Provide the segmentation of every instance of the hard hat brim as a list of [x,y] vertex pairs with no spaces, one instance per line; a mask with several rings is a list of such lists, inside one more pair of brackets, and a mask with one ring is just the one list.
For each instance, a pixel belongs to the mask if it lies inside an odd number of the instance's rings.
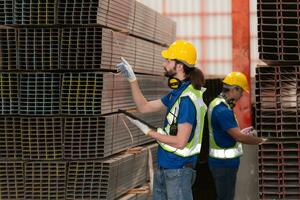
[[242,89],[247,93],[249,93],[249,90],[247,89]]
[[238,85],[233,85],[230,83],[229,83],[225,80],[221,81],[224,82],[222,83],[232,87],[241,87],[239,88],[243,89],[244,92],[249,93],[249,89],[244,87],[242,87]]
[[163,50],[161,53],[162,57],[166,59],[172,59],[170,55],[169,54],[168,50]]

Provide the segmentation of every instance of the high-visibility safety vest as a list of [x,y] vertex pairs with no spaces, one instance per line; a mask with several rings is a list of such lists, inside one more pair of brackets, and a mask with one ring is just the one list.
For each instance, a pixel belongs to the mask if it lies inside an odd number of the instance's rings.
[[[221,103],[223,103],[231,110],[230,106],[229,106],[224,98],[217,97],[210,103],[208,111],[209,134],[210,135],[209,139],[210,143],[210,147],[209,156],[213,158],[222,159],[230,159],[240,157],[243,153],[242,145],[240,142],[236,142],[234,146],[227,148],[223,148],[217,145],[214,138],[212,123],[211,124],[212,120],[211,118],[212,114],[214,108]],[[223,122],[221,123],[225,123],[227,122]]]
[[[164,129],[167,135],[170,135],[170,126],[173,122],[177,120],[178,113],[180,108],[179,109],[180,102],[182,97],[188,96],[191,100],[196,110],[196,126],[194,130],[193,137],[186,145],[183,149],[179,149],[158,141],[158,142],[163,149],[176,155],[183,157],[188,157],[200,153],[203,131],[204,124],[204,120],[207,109],[207,107],[203,100],[203,93],[204,93],[206,89],[202,88],[201,90],[197,90],[193,88],[192,84],[190,84],[181,94],[165,117],[168,122]],[[183,112],[189,112],[187,111],[180,111]]]

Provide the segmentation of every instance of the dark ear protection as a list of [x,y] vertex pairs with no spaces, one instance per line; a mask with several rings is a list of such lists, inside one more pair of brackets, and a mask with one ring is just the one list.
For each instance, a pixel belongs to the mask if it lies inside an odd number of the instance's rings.
[[172,89],[176,89],[180,87],[182,83],[179,79],[172,77],[171,76],[168,80],[168,86]]

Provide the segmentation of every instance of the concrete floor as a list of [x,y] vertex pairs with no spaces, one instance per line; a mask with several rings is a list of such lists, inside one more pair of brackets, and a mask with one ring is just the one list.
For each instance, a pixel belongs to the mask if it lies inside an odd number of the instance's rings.
[[256,145],[243,145],[244,154],[241,159],[241,163],[239,168],[237,180],[236,191],[235,200],[258,200],[259,198],[258,181],[258,146]]

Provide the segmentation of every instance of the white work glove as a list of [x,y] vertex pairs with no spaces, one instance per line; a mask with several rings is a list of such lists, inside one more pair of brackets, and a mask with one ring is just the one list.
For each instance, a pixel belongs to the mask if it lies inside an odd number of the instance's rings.
[[257,133],[255,129],[251,126],[248,127],[243,129],[242,128],[241,133],[242,133],[246,135],[255,136],[257,136]]
[[156,132],[160,133],[162,135],[167,135],[167,133],[161,128],[157,128]]
[[136,80],[136,77],[131,65],[122,57],[121,58],[122,62],[116,65],[117,71],[122,73],[124,77],[128,79],[129,82],[132,82]]
[[257,137],[257,132],[254,128],[252,131],[251,130],[249,134],[253,136]]
[[259,145],[260,145],[267,142],[269,140],[266,138],[262,138],[262,142],[259,143]]
[[131,123],[132,123],[138,127],[145,135],[149,135],[148,134],[150,131],[151,130],[148,126],[141,122],[137,120],[131,118],[127,116],[127,117]]

